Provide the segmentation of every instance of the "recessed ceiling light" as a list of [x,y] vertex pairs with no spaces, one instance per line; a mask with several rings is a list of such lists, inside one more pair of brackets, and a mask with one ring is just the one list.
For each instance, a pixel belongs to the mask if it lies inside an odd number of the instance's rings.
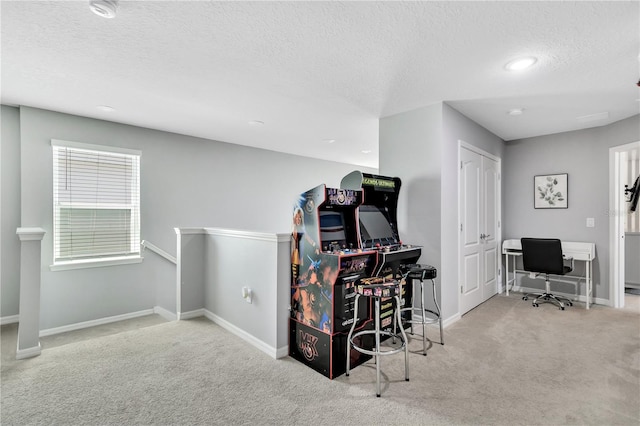
[[371,150],[362,150],[361,152],[364,154],[368,154],[372,152]]
[[89,3],[90,10],[97,15],[106,18],[113,18],[116,16],[116,12],[118,5],[118,0],[90,0]]
[[332,144],[336,142],[336,140],[334,139],[324,139],[323,142],[330,144]]
[[110,106],[104,105],[100,105],[96,107],[98,109],[105,112],[112,112],[116,109]]
[[519,58],[511,61],[506,64],[505,68],[510,71],[520,71],[529,68],[537,62],[537,58],[533,57],[525,57],[523,58]]
[[508,111],[508,113],[509,115],[514,116],[522,115],[524,111],[524,109],[520,108],[515,108]]
[[254,126],[261,126],[265,124],[263,121],[255,120],[251,121],[249,121],[249,125]]

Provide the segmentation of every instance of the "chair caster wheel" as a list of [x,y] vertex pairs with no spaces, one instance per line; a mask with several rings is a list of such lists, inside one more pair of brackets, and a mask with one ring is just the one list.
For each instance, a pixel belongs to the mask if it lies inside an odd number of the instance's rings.
[[564,307],[560,307],[560,310],[565,310],[565,308]]
[[569,306],[573,306],[572,302],[569,302],[568,304]]
[[524,297],[523,295],[522,300],[526,300],[525,301],[529,299],[525,296]]
[[536,307],[540,306],[536,303],[531,304],[535,307]]

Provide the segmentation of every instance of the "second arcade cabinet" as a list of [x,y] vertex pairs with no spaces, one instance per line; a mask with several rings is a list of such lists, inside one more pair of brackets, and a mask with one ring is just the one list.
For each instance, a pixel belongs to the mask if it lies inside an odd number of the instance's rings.
[[[357,208],[362,202],[362,190],[328,188],[323,184],[302,194],[295,207],[293,216],[291,306],[289,355],[328,377],[333,378],[343,374],[346,368],[346,336],[353,321],[354,288],[361,278],[370,276],[376,265],[376,251],[361,251],[359,240],[359,229],[357,223]],[[361,303],[358,317],[363,319],[357,326],[358,330],[370,323],[369,306]],[[357,365],[371,358],[352,350],[352,365]]]

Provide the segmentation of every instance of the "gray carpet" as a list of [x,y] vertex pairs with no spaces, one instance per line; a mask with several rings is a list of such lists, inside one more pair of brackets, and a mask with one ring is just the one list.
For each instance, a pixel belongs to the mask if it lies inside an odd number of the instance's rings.
[[[515,294],[510,297],[496,296],[445,330],[445,346],[433,343],[425,357],[416,353],[410,355],[410,382],[404,382],[402,354],[382,359],[384,381],[382,398],[375,398],[375,368],[371,362],[353,369],[351,376],[330,380],[290,358],[274,360],[205,318],[176,322],[157,323],[144,327],[44,347],[41,357],[15,362],[15,332],[7,325],[2,327],[1,406],[1,425],[121,425],[128,424],[181,425],[348,425],[438,425],[443,424],[515,425],[554,424],[640,425],[640,312],[636,309],[619,310],[598,306],[586,311],[581,303],[562,312],[549,304],[534,308]],[[411,349],[417,352],[421,347],[420,340],[411,342]],[[429,334],[437,339],[435,328]]]

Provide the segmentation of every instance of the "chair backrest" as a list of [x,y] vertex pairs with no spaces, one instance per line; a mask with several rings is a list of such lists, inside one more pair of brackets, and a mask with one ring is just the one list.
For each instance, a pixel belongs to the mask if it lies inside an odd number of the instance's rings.
[[538,238],[521,238],[522,251],[523,257],[523,266],[526,271],[553,274],[565,274],[564,267],[561,243],[560,239]]

